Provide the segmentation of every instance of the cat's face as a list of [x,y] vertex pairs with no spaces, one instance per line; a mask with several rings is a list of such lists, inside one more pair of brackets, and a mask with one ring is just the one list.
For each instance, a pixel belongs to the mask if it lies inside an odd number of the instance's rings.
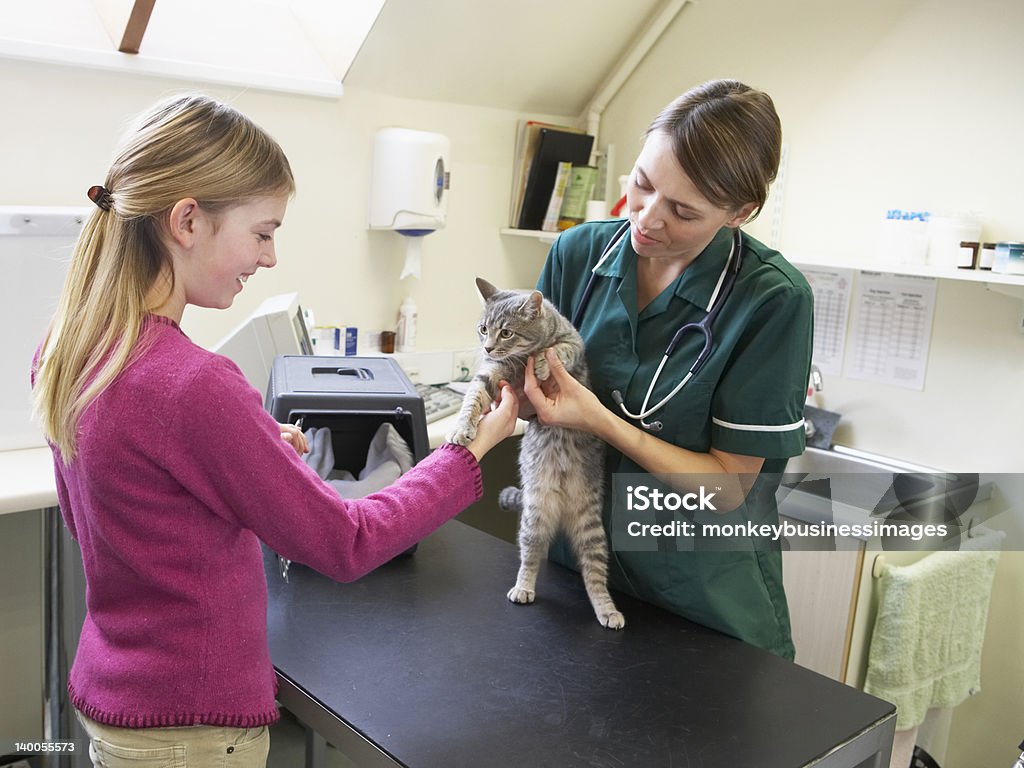
[[536,351],[539,337],[538,326],[542,311],[542,295],[536,291],[528,293],[499,290],[479,278],[477,282],[485,302],[484,310],[477,330],[485,357],[494,360],[501,360],[513,357],[526,357]]

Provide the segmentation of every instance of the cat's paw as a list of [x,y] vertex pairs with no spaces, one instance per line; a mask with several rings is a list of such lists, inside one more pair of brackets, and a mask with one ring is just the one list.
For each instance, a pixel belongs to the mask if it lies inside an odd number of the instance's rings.
[[606,628],[616,630],[624,628],[625,624],[625,620],[623,614],[616,610],[612,610],[605,613],[600,614],[598,618],[600,623]]
[[534,602],[536,594],[534,590],[520,588],[518,585],[511,588],[507,594],[508,599],[512,602],[520,604],[528,604]]
[[452,443],[466,447],[475,439],[477,431],[475,425],[461,425],[446,436],[446,441]]
[[538,381],[546,381],[550,375],[550,366],[543,353],[535,355],[534,360],[534,373]]

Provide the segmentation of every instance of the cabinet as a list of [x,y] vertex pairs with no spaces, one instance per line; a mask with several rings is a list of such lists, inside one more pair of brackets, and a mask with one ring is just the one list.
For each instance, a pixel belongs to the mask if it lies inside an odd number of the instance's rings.
[[783,552],[783,580],[789,606],[797,664],[841,682],[846,682],[846,670],[850,654],[861,572],[865,557],[862,543],[857,549],[846,551],[822,551],[804,550]]
[[3,726],[3,735],[16,740],[37,741],[43,737],[43,650],[44,646],[43,585],[43,519],[40,510],[29,510],[0,515],[0,541],[4,542],[0,562],[0,614],[3,618],[0,640],[0,721]]
[[[783,554],[783,580],[789,606],[797,664],[839,681],[858,687],[862,682],[876,605],[871,571],[874,558],[878,553],[878,542],[852,537],[820,539],[799,538],[787,541]],[[854,489],[865,489],[869,497],[878,499],[895,473],[925,469],[888,458],[836,446],[834,450],[806,449],[804,453],[789,460],[785,472],[812,478],[828,478],[829,493],[820,496],[813,490],[781,488],[778,495],[780,519],[796,524],[830,522],[864,524],[868,511],[849,505],[848,493]],[[859,478],[846,483],[845,478]]]

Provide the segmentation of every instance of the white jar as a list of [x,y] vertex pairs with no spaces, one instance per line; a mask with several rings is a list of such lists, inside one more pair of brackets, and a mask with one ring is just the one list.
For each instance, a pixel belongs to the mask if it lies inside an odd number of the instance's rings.
[[981,234],[981,226],[976,217],[962,214],[933,216],[928,223],[928,248],[927,263],[932,266],[947,267],[971,266],[973,260],[970,253],[965,254],[967,259],[966,263],[961,263],[961,252],[960,243],[964,241],[979,242]]

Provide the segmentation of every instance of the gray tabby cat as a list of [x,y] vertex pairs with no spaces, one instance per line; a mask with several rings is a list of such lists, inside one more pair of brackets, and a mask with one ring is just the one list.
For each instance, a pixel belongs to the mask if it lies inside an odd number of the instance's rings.
[[[597,437],[581,431],[543,425],[535,420],[529,422],[520,446],[519,465],[522,489],[506,488],[498,499],[502,507],[521,512],[519,539],[521,562],[516,583],[506,596],[514,603],[533,603],[538,570],[557,531],[564,531],[576,553],[587,593],[600,624],[611,629],[621,629],[626,622],[607,591],[607,543],[601,520],[604,444]],[[537,291],[529,292],[500,290],[479,277],[475,282],[486,305],[478,329],[482,344],[483,361],[466,394],[454,430],[447,441],[466,446],[475,436],[477,422],[490,406],[503,379],[515,388],[522,389],[527,359],[534,355],[537,380],[545,381],[551,372],[542,351],[552,347],[570,374],[586,386],[590,386],[582,339],[569,321]]]

